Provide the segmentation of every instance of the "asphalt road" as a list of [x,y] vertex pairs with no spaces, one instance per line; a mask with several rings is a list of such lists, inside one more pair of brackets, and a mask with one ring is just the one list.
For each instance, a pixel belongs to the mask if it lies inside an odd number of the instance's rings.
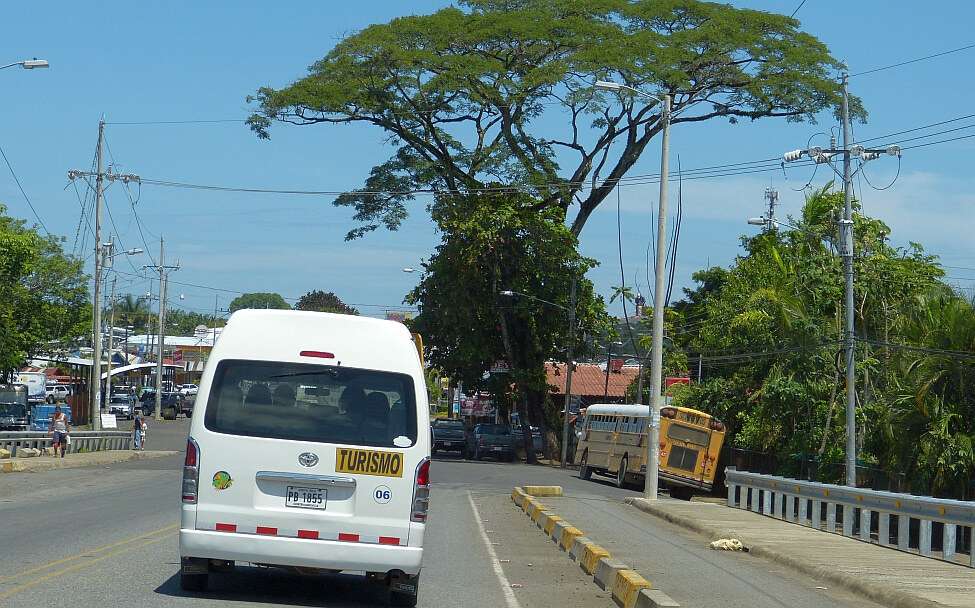
[[[15,608],[42,606],[88,607],[157,606],[379,606],[379,590],[350,575],[303,577],[255,567],[239,567],[235,573],[212,576],[210,592],[194,595],[179,590],[176,533],[181,458],[171,457],[97,467],[0,476],[0,549],[4,558],[0,574],[0,606]],[[542,467],[492,462],[467,462],[447,456],[434,462],[431,514],[420,587],[420,605],[429,607],[480,606],[516,608],[574,608],[614,606],[611,600],[513,506],[508,496],[514,484],[557,483],[577,497],[615,505],[635,492],[600,483],[582,481],[569,472]],[[791,583],[809,588],[815,584],[790,575],[784,581],[771,565],[752,557],[733,566],[742,586],[734,595],[746,598],[748,589],[782,589],[785,596]],[[673,541],[659,548],[659,560],[678,559],[682,568],[699,567],[704,581],[715,564],[694,557],[685,545],[701,542],[667,524],[635,516],[636,521]],[[185,442],[185,421],[155,427],[159,443]],[[701,585],[684,596],[690,606],[696,594],[711,597],[722,592],[710,585]],[[832,598],[822,606],[864,605]],[[775,599],[783,606],[799,605],[782,596]]]

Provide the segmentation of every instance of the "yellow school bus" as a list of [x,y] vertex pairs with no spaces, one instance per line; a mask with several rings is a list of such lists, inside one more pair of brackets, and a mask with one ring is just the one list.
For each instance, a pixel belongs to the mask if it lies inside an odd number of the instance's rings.
[[[580,463],[580,478],[590,479],[593,473],[614,477],[620,488],[628,482],[643,483],[646,471],[649,406],[620,404],[594,404],[587,409],[581,427],[577,428],[578,441],[574,461]],[[658,474],[661,485],[669,487],[671,496],[688,500],[694,489],[710,491],[713,485],[717,467],[717,461],[724,441],[725,427],[719,420],[704,412],[689,408],[668,406],[661,409]]]

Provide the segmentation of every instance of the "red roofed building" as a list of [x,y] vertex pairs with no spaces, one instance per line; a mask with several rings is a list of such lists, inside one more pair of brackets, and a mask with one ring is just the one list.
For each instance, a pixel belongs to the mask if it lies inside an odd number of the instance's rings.
[[[620,403],[625,402],[626,389],[637,379],[639,368],[635,366],[624,366],[617,371],[610,370],[608,390],[604,399],[604,392],[606,384],[606,373],[604,368],[596,364],[589,364],[577,363],[573,372],[571,390],[571,394],[580,397],[582,407],[595,403]],[[559,398],[565,398],[566,367],[564,363],[547,362],[545,366],[547,381],[550,387],[550,393],[555,399],[557,404]]]

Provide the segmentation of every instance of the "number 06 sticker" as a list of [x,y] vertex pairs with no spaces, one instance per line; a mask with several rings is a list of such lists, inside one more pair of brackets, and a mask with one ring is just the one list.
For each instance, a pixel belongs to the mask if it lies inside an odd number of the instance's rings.
[[386,504],[390,501],[391,497],[391,491],[389,487],[384,485],[380,485],[375,488],[373,495],[375,502],[382,504]]

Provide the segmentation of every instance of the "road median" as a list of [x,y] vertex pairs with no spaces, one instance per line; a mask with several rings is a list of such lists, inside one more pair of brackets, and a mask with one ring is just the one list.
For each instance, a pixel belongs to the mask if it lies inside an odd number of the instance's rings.
[[537,497],[562,497],[563,493],[561,486],[523,486],[513,488],[511,498],[539,528],[587,574],[593,576],[593,582],[602,589],[610,592],[615,602],[623,608],[649,608],[656,607],[679,608],[679,604],[660,590],[654,589],[651,583],[628,565],[613,557],[608,550],[597,544],[580,529],[574,526],[540,501]]
[[135,460],[150,459],[178,455],[178,451],[161,451],[108,450],[104,451],[70,454],[63,458],[56,458],[50,455],[44,455],[26,458],[10,458],[0,459],[0,473],[40,472],[59,469],[99,466]]

